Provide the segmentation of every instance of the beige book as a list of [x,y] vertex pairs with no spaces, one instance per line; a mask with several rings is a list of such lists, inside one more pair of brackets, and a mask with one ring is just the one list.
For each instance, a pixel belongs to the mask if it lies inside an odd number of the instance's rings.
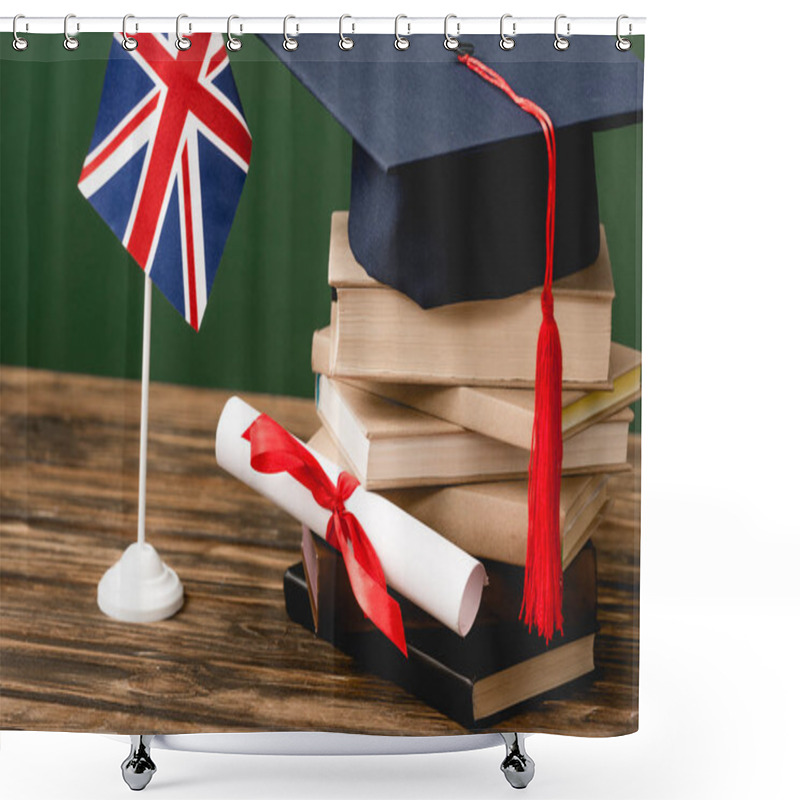
[[[440,386],[383,382],[367,380],[343,379],[356,387],[518,447],[529,447],[534,415],[534,390],[530,388],[511,389],[473,386]],[[613,387],[608,391],[586,391],[569,390],[562,392],[562,436],[568,439],[598,421],[608,417],[628,406],[641,396],[641,352],[612,341],[610,356],[609,378]],[[326,327],[314,333],[312,348],[312,370],[327,375],[330,368],[330,328]]]
[[[476,483],[438,487],[395,489],[379,492],[387,499],[472,555],[521,566],[525,565],[527,542],[527,482],[523,480]],[[608,476],[603,474],[562,477],[560,500],[560,524],[562,543],[562,562],[565,569],[569,565],[588,539],[611,503],[607,491]],[[347,460],[323,427],[310,439],[309,446],[340,465],[346,466]]]
[[[527,481],[509,481],[452,486],[430,489],[405,489],[382,492],[386,498],[474,556],[524,566],[526,559],[528,523],[527,506]],[[607,475],[562,478],[560,506],[562,541],[562,564],[566,569],[589,538],[600,515],[608,509]],[[588,492],[582,503],[576,502],[574,487],[575,481],[583,481]]]
[[545,651],[542,655],[526,660],[475,683],[473,701],[475,718],[488,716],[562,685],[594,670],[594,648],[595,634],[591,634],[568,643]]
[[[487,437],[324,376],[317,376],[317,409],[319,417],[347,461],[347,466],[367,489],[439,485],[521,477],[527,474],[530,455],[528,448],[519,448]],[[569,474],[627,469],[627,433],[634,414],[626,409],[588,428],[563,444],[562,473]]]
[[[401,292],[374,281],[354,259],[347,240],[347,212],[333,212],[328,279],[335,292],[331,315],[330,376],[397,382],[508,386],[533,386],[538,332],[541,321],[540,287],[504,299],[463,302],[424,310]],[[611,335],[611,308],[614,295],[613,280],[604,230],[601,226],[599,258],[589,267],[553,282],[553,295],[563,354],[563,381],[566,388],[609,388],[608,375]]]

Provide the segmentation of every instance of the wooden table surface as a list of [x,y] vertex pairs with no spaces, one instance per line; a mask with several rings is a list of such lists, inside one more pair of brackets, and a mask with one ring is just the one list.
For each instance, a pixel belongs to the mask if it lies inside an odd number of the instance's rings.
[[[147,537],[183,581],[187,599],[183,610],[171,620],[145,625],[119,623],[101,614],[96,603],[96,583],[136,536],[139,402],[139,382],[4,367],[0,368],[0,729],[149,733],[278,730],[319,730],[381,734],[453,734],[466,730],[391,683],[354,669],[349,659],[286,618],[281,579],[286,568],[299,560],[299,524],[218,467],[214,455],[214,434],[219,414],[230,392],[155,384],[151,386]],[[594,674],[528,704],[523,712],[503,721],[501,730],[556,732],[590,736],[623,734],[637,730],[638,714],[639,440],[631,435],[632,472],[612,477],[613,510],[593,538],[598,554],[600,628]],[[243,398],[304,439],[318,427],[312,402],[293,398],[247,395]]]

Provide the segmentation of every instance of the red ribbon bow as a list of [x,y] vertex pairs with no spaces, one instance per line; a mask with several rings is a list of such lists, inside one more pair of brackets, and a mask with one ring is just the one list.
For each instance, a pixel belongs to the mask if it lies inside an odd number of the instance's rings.
[[408,657],[401,613],[398,603],[388,594],[383,569],[370,541],[358,520],[346,507],[345,503],[359,484],[356,478],[347,472],[341,472],[335,486],[313,455],[298,441],[267,415],[261,414],[242,436],[251,444],[251,466],[255,471],[271,474],[286,472],[310,491],[318,504],[331,512],[326,531],[326,541],[341,552],[354,596],[365,615]]

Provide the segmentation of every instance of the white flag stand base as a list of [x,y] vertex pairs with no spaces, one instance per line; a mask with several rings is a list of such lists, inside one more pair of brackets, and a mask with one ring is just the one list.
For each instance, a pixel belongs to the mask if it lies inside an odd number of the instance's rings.
[[176,573],[162,561],[157,552],[149,543],[135,542],[128,547],[115,565],[108,569],[98,584],[97,599],[99,607],[107,615],[123,622],[143,623],[159,621],[172,616],[182,607],[184,595],[182,584]]

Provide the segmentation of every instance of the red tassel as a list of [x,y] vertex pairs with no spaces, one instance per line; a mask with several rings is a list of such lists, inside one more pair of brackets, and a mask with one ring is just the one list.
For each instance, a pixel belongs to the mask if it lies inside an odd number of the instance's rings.
[[535,623],[539,635],[549,643],[556,629],[563,634],[562,600],[563,581],[559,517],[562,452],[561,394],[562,384],[562,354],[559,334],[553,311],[552,293],[556,172],[555,132],[548,114],[531,100],[516,94],[503,77],[467,52],[458,54],[459,61],[485,80],[505,93],[523,110],[536,118],[542,126],[548,157],[548,183],[546,233],[546,271],[541,300],[543,316],[537,346],[535,403],[528,490],[528,534],[525,581],[520,617],[527,625],[530,632]]
[[534,423],[532,435],[532,450],[529,465],[528,504],[528,538],[524,592],[520,615],[530,630],[535,623],[539,635],[549,643],[555,629],[563,634],[562,599],[563,585],[559,505],[562,462],[562,428],[561,415],[562,353],[558,328],[553,313],[553,300],[551,291],[547,289],[542,292],[542,306],[543,318],[539,333],[537,351]]

